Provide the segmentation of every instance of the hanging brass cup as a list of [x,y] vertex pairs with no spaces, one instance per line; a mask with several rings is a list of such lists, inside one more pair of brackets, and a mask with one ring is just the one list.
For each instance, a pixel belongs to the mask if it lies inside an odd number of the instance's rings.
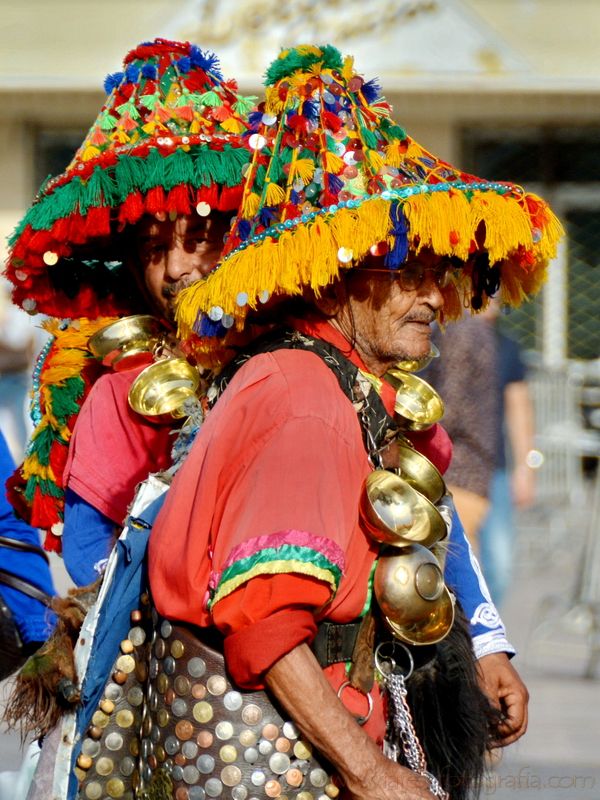
[[430,348],[430,352],[425,356],[419,359],[407,359],[397,363],[394,367],[403,371],[413,373],[419,372],[429,366],[433,359],[440,357],[440,352],[435,344],[431,343]]
[[398,447],[399,460],[398,465],[401,477],[408,483],[433,503],[437,503],[446,492],[445,484],[442,476],[433,463],[418,451],[406,444],[399,442]]
[[429,547],[445,537],[447,532],[444,520],[433,504],[405,480],[394,473],[386,470],[375,470],[368,475],[364,485],[359,507],[361,517],[370,535],[379,542],[399,546],[416,543]]
[[164,419],[181,418],[187,415],[184,405],[188,400],[195,398],[200,381],[198,370],[182,358],[171,358],[158,361],[145,368],[137,377],[131,386],[128,397],[130,408],[144,416],[156,419]]
[[419,431],[428,429],[441,420],[444,413],[444,405],[440,396],[431,385],[415,374],[393,367],[385,375],[385,380],[396,389],[395,413],[398,424],[405,430]]
[[442,640],[451,629],[455,614],[453,597],[445,585],[442,570],[434,555],[425,547],[417,544],[395,550],[383,556],[378,561],[374,577],[374,592],[386,623],[396,638],[413,645],[433,644]]
[[165,333],[165,328],[157,318],[149,315],[135,315],[122,318],[98,330],[89,340],[89,347],[93,355],[105,365],[117,371],[134,368],[149,361],[154,351],[161,341]]

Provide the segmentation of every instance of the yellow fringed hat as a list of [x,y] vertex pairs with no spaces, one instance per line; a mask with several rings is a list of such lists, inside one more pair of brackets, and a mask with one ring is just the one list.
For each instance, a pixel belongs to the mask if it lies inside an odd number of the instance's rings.
[[192,285],[179,296],[177,316],[182,336],[202,336],[204,351],[216,347],[231,328],[243,330],[248,313],[273,296],[300,295],[307,286],[317,293],[341,274],[361,262],[370,253],[383,256],[389,270],[401,269],[409,250],[428,248],[440,256],[457,257],[462,267],[445,293],[444,319],[458,318],[466,304],[477,310],[501,287],[503,300],[515,305],[542,285],[548,260],[554,256],[563,227],[544,201],[513,184],[489,181],[464,173],[426,151],[393,121],[377,80],[367,81],[353,70],[353,59],[328,46],[299,46],[282,52],[266,71],[266,99],[250,117],[249,145],[254,154],[247,172],[241,206],[216,269],[207,278]]

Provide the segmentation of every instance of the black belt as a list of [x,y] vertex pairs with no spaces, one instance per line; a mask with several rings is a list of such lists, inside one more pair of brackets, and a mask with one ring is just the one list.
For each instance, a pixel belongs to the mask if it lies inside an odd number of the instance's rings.
[[49,565],[49,559],[47,553],[39,546],[13,539],[8,537],[0,536],[0,546],[15,550],[34,553],[41,556]]
[[312,643],[311,648],[321,667],[326,667],[338,662],[351,661],[357,637],[363,620],[348,623],[333,623],[324,621],[319,624],[317,633]]
[[51,597],[36,586],[7,571],[0,569],[0,583],[22,592],[23,593],[47,606],[51,604]]

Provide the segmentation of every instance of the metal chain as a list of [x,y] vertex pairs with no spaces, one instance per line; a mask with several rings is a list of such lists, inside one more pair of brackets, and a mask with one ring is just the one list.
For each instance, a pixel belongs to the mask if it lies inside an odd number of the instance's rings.
[[429,782],[431,794],[440,800],[449,800],[449,795],[443,788],[435,776],[428,771],[424,753],[415,731],[409,706],[406,699],[407,693],[404,676],[395,672],[385,676],[385,682],[393,708],[393,725],[400,742],[409,767],[416,773],[426,778]]

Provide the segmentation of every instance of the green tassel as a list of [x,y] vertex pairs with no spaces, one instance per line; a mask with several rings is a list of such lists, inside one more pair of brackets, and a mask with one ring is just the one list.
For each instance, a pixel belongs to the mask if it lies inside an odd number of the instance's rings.
[[143,180],[146,170],[146,159],[135,156],[125,155],[118,158],[114,171],[114,181],[116,189],[115,193],[117,202],[121,203],[133,192],[139,188]]
[[69,216],[78,207],[80,197],[84,189],[81,179],[77,177],[67,184],[59,188],[31,208],[25,218],[34,230],[48,230],[56,220]]
[[269,66],[265,74],[264,84],[269,87],[282,78],[288,77],[298,70],[304,71],[314,64],[321,62],[324,69],[340,69],[344,66],[341,52],[331,45],[327,45],[319,49],[319,53],[300,53],[297,48],[290,49],[285,56],[281,55]]
[[86,184],[79,201],[81,214],[85,215],[90,207],[97,207],[103,205],[112,206],[115,200],[116,190],[113,179],[109,173],[100,167],[96,167]]
[[164,159],[165,181],[164,188],[168,190],[181,184],[189,184],[193,182],[194,178],[194,166],[193,161],[189,154],[179,149]]
[[115,127],[117,123],[117,118],[107,112],[102,113],[98,120],[101,130],[111,130]]
[[139,119],[140,115],[135,105],[132,101],[128,101],[122,104],[117,107],[117,111],[122,115],[128,113],[131,119]]
[[141,97],[140,102],[141,105],[150,110],[154,109],[155,105],[160,99],[160,95],[157,93],[153,94],[148,94]]
[[407,136],[406,131],[398,125],[387,119],[384,118],[380,120],[379,125],[387,140],[404,140]]
[[258,190],[262,190],[265,181],[266,175],[266,169],[264,165],[260,165],[257,167],[254,185]]
[[66,379],[63,386],[57,385],[51,385],[50,390],[52,401],[52,411],[54,416],[60,421],[64,423],[70,416],[79,412],[79,404],[77,401],[82,395],[84,388],[84,380],[78,376]]
[[370,149],[377,150],[379,145],[379,140],[373,131],[365,127],[360,126],[360,136],[364,144]]
[[165,159],[158,150],[151,148],[145,162],[145,168],[139,186],[140,191],[144,194],[152,188],[165,185]]
[[171,64],[167,69],[165,69],[161,78],[159,85],[164,97],[166,98],[170,91],[171,87],[173,83],[178,81],[178,77],[177,73]]
[[201,105],[212,107],[218,107],[223,105],[223,100],[214,90],[210,90],[205,92],[199,96],[198,100]]
[[233,105],[233,110],[237,113],[243,116],[247,114],[253,109],[255,105],[258,98],[257,96],[244,96],[238,95],[236,101]]

